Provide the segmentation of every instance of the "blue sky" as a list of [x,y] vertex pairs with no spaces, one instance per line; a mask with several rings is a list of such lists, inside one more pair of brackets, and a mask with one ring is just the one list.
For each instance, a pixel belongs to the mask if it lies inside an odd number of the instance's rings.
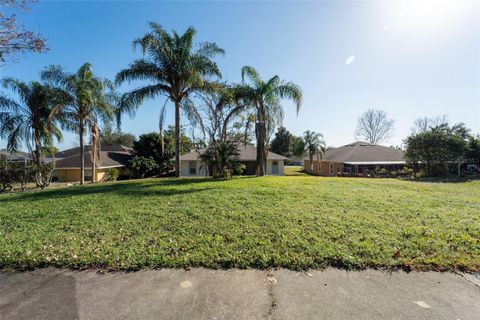
[[[60,64],[72,72],[85,62],[91,62],[97,75],[112,79],[119,70],[141,55],[133,50],[131,42],[148,31],[147,21],[158,22],[168,29],[176,29],[182,33],[191,24],[198,30],[198,41],[213,41],[226,50],[226,55],[217,59],[226,80],[240,82],[240,70],[243,65],[253,65],[264,78],[276,75],[300,85],[304,93],[303,107],[297,117],[293,104],[285,102],[286,115],[284,125],[295,134],[300,135],[307,129],[323,133],[328,145],[339,146],[353,141],[356,122],[362,112],[372,107],[384,110],[395,120],[395,133],[387,144],[399,145],[408,134],[414,120],[420,117],[447,114],[451,122],[465,122],[475,133],[480,133],[480,6],[479,1],[425,2],[320,2],[55,2],[42,1],[33,5],[30,13],[20,15],[20,19],[31,29],[42,33],[48,41],[50,51],[45,54],[29,54],[0,67],[0,76],[12,76],[24,80],[38,80],[38,72],[48,64]],[[142,104],[134,119],[124,119],[122,130],[137,134],[158,130],[158,117],[163,98]],[[78,138],[72,133],[67,133],[59,147],[64,148],[77,144]],[[173,123],[173,110],[168,115],[169,122]],[[0,147],[5,147],[5,142],[0,140]]]

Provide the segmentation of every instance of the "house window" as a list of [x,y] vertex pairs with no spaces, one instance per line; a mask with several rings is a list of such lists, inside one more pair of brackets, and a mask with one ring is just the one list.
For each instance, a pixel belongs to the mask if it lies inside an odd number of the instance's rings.
[[189,174],[192,175],[196,175],[196,161],[190,161],[189,164]]
[[333,173],[334,167],[333,163],[329,163],[329,172],[332,176]]

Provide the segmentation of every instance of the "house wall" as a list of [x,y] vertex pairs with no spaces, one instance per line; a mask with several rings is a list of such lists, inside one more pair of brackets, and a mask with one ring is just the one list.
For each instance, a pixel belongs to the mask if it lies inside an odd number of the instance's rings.
[[[313,166],[313,172],[311,173],[324,176],[336,176],[338,172],[343,172],[343,164],[338,162],[324,161],[325,160],[320,161],[320,166],[318,165],[318,161],[316,160],[312,160]],[[310,168],[310,160],[304,160],[304,170],[308,172],[309,172]],[[333,171],[334,172],[330,173],[330,164],[334,165],[333,166]]]
[[[190,175],[190,161],[184,160],[186,161],[181,161],[180,166],[180,176],[188,177],[191,176],[200,176],[204,177],[209,175],[208,174],[206,170],[202,168],[202,165],[200,160],[195,161],[196,165],[196,174],[192,175],[191,173]],[[266,173],[268,175],[273,175],[272,170],[273,165],[273,161],[271,160],[267,160],[267,164]],[[282,160],[278,161],[278,175],[284,175],[284,162],[285,161]],[[254,175],[255,173],[256,172],[251,173],[248,169],[246,173],[246,174],[250,174]],[[252,163],[250,162],[245,162],[248,168],[248,165]]]
[[[80,169],[54,169],[53,177],[57,179],[57,181],[62,182],[76,182],[80,181]],[[95,181],[99,182],[104,178],[106,173],[108,169],[95,169],[96,177]],[[121,176],[125,176],[129,175],[127,168],[123,167],[118,167],[120,168],[116,168],[119,172]],[[91,181],[91,168],[86,168],[84,173],[86,181]]]
[[[202,164],[200,160],[192,161],[182,160],[184,161],[180,161],[180,176],[190,177],[193,176],[199,176],[203,177],[208,176],[208,173],[206,169],[202,168]],[[190,174],[190,162],[195,162],[196,174]]]
[[75,182],[80,181],[80,169],[55,169],[53,176],[55,178],[60,182]]
[[[267,160],[266,174],[269,175],[273,175],[273,168],[272,170],[273,165],[273,161],[271,160]],[[283,160],[279,160],[278,163],[278,174],[275,174],[280,176],[284,175],[284,162]]]

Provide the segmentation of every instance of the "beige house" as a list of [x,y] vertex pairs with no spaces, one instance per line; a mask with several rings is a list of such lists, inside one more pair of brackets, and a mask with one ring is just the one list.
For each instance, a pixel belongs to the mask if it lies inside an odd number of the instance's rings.
[[[204,167],[199,159],[199,155],[201,155],[206,149],[196,149],[180,157],[180,176],[188,177],[189,176],[208,176],[209,174],[208,169]],[[244,175],[256,175],[256,147],[251,144],[240,144],[238,150],[240,154],[239,159],[246,167]],[[284,175],[284,162],[289,158],[268,151],[266,167],[266,175]]]
[[[95,175],[96,173],[95,181],[102,181],[107,170],[113,168],[118,168],[121,177],[128,177],[129,173],[126,167],[128,162],[133,157],[133,150],[127,147],[122,146],[102,146],[100,153],[100,159],[96,166]],[[57,153],[55,156],[55,169],[53,175],[53,179],[60,182],[75,182],[80,181],[80,148],[78,147]],[[91,180],[92,174],[91,146],[85,146],[84,158],[85,166],[85,181]]]
[[[406,164],[403,151],[396,148],[372,144],[365,142],[359,141],[354,143],[339,147],[327,150],[320,163],[315,158],[312,162],[313,172],[311,173],[326,176],[335,176],[340,173],[353,174],[360,174],[367,170],[374,170],[377,168],[385,168],[389,170],[397,170],[403,168]],[[310,161],[307,156],[304,161],[304,169],[310,173]]]

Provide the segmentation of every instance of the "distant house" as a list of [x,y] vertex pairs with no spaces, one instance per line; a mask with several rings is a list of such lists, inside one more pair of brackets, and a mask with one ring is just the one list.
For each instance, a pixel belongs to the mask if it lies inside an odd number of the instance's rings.
[[[204,149],[196,149],[180,157],[180,176],[209,176],[208,170],[204,167],[199,159],[199,155],[206,151]],[[239,159],[241,163],[245,164],[246,168],[243,174],[246,175],[256,175],[256,147],[251,144],[242,144],[237,148],[240,154]],[[266,167],[266,175],[284,175],[284,162],[288,160],[288,158],[268,151]]]
[[[405,166],[406,162],[404,158],[404,152],[400,149],[367,143],[359,141],[351,144],[327,150],[319,165],[314,156],[313,165],[313,173],[326,176],[334,176],[339,173],[358,174],[362,173],[366,170],[374,170],[380,168],[384,168],[390,170],[397,170],[401,169]],[[304,161],[304,167],[307,172],[310,168],[310,162],[307,157]]]
[[[120,178],[130,176],[127,167],[128,161],[132,158],[134,153],[132,149],[119,145],[117,146],[101,146],[100,157],[96,170],[96,181],[101,181],[108,169],[113,168],[117,168],[120,173]],[[61,182],[73,182],[80,181],[80,147],[74,148],[59,152],[55,156],[56,163],[53,178]],[[91,180],[92,175],[91,166],[92,168],[91,151],[91,146],[85,146],[84,158],[85,166],[85,180]]]
[[11,152],[5,149],[0,149],[0,157],[5,157],[8,162],[16,162],[25,163],[31,160],[31,155],[28,153],[18,151],[16,152]]

